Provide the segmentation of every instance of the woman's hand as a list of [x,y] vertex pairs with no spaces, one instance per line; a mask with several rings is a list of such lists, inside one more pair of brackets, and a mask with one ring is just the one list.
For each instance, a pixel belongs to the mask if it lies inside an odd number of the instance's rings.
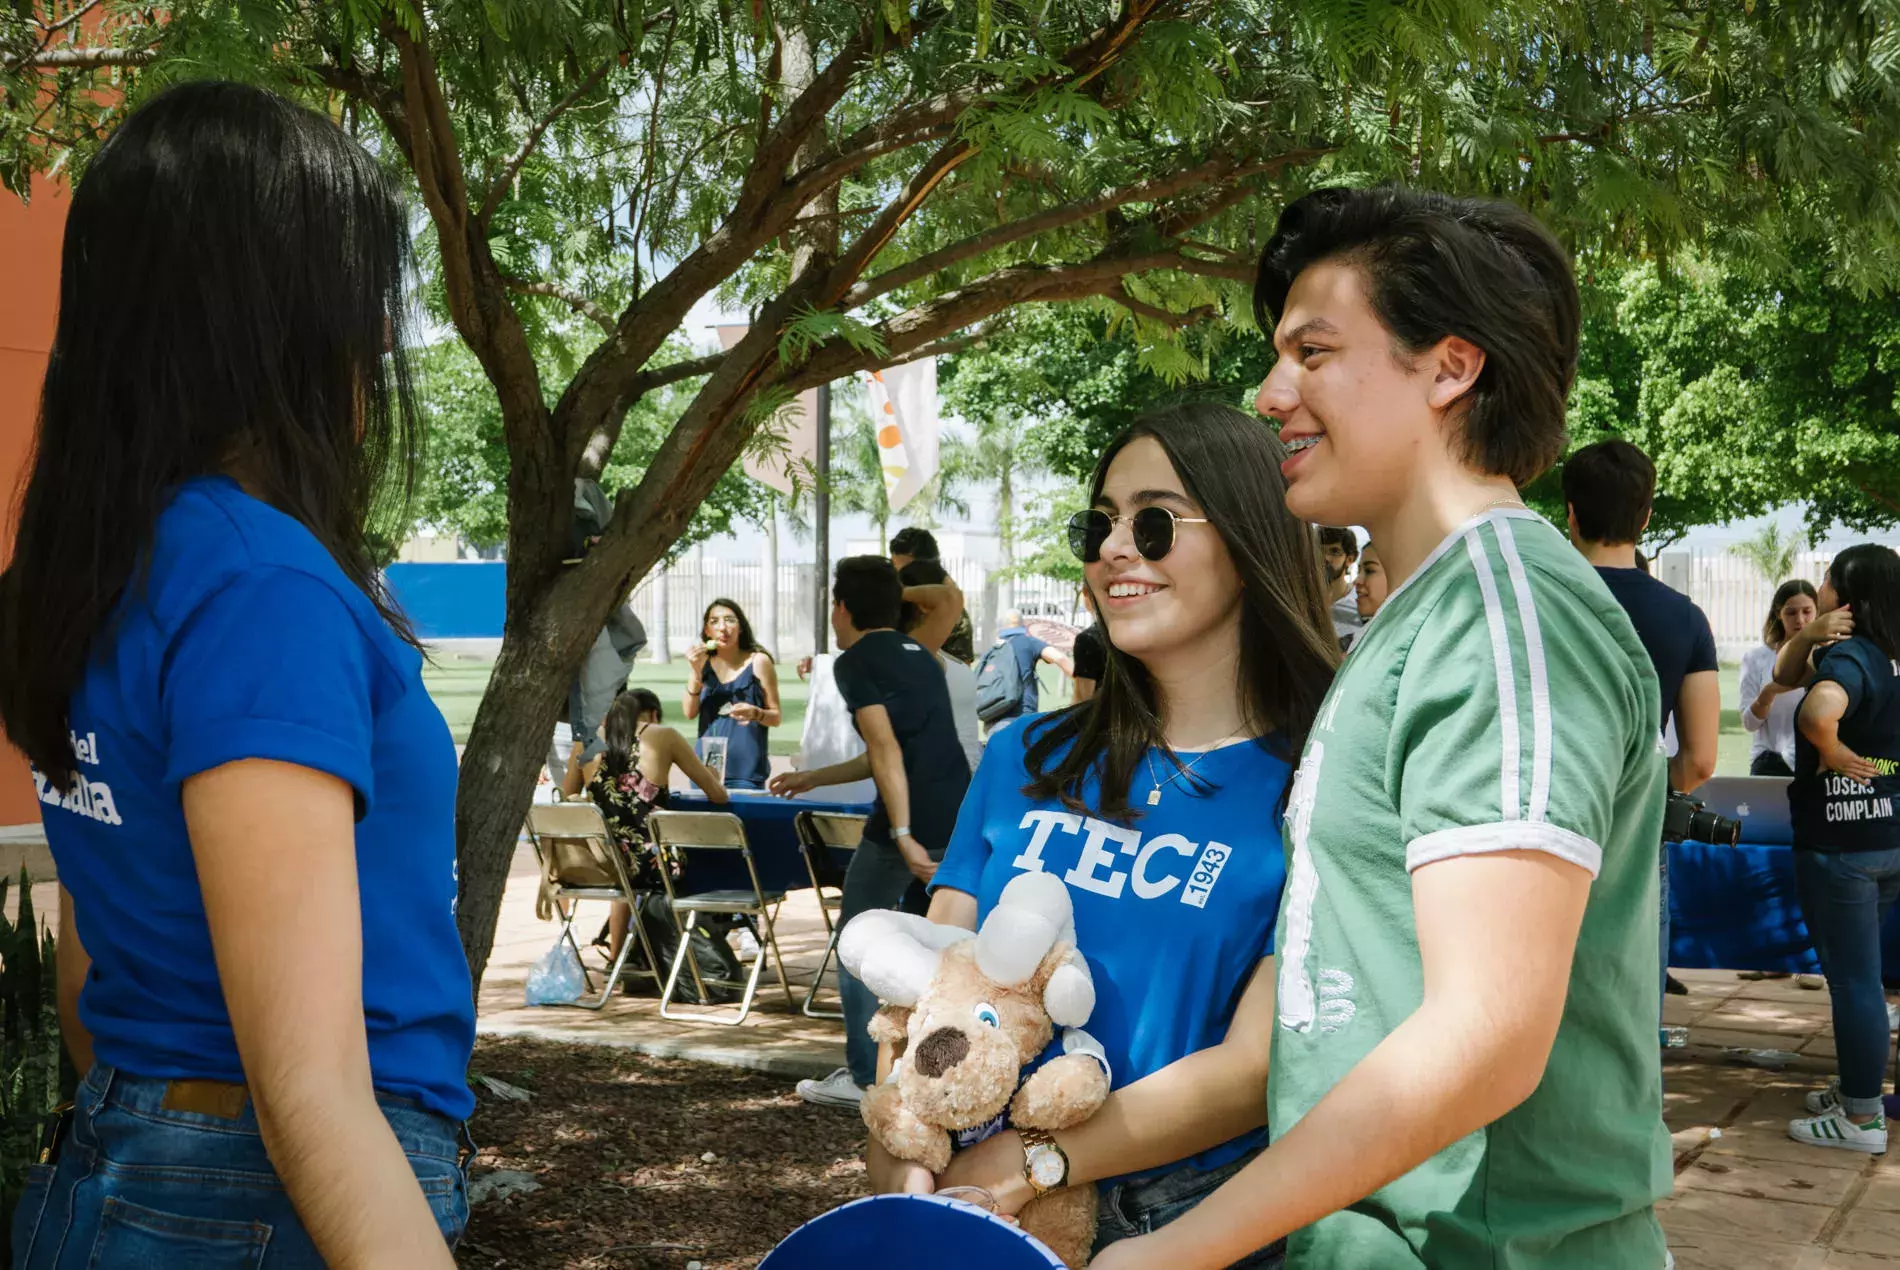
[[1872,762],[1860,756],[1844,744],[1836,740],[1830,743],[1817,743],[1816,747],[1822,768],[1870,784],[1879,774],[1879,770]]
[[759,706],[748,703],[733,703],[726,714],[737,723],[746,724],[758,723],[764,713]]
[[906,834],[897,838],[895,842],[907,866],[916,878],[927,886],[932,880],[938,868],[938,863],[931,859],[927,851],[912,835]]
[[1844,605],[1820,616],[1800,631],[1794,638],[1805,642],[1812,647],[1825,647],[1850,637],[1854,630],[1854,621],[1850,606]]
[[934,1178],[927,1168],[918,1163],[896,1159],[883,1152],[871,1152],[866,1168],[874,1192],[881,1194],[932,1194],[935,1188]]
[[786,771],[771,776],[768,782],[768,791],[779,797],[791,798],[817,787],[809,772],[798,771]]
[[1024,1174],[1025,1152],[1020,1135],[1012,1129],[997,1134],[952,1156],[950,1164],[935,1181],[939,1189],[960,1186],[978,1187],[988,1192],[996,1202],[1000,1214],[1014,1217],[1036,1195]]

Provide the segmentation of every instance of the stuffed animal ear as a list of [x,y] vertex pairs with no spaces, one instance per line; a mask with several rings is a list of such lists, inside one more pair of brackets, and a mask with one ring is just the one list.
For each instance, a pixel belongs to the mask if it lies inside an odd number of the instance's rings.
[[974,960],[982,973],[997,984],[1014,985],[1025,983],[1033,976],[1060,939],[1073,936],[1073,910],[1067,887],[1055,876],[1043,873],[1027,873],[1017,876],[1005,888],[978,933]]
[[939,925],[919,916],[875,909],[851,919],[839,936],[839,957],[844,966],[884,1003],[908,1007],[915,1005],[935,974],[944,948],[972,937],[970,931]]
[[1044,1007],[1056,1027],[1078,1028],[1087,1021],[1093,1010],[1095,999],[1092,976],[1082,955],[1071,946],[1051,974],[1045,986],[1043,996]]

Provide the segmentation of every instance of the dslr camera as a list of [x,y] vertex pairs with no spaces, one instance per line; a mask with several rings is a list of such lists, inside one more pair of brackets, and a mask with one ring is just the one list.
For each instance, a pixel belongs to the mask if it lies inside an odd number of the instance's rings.
[[1663,842],[1670,843],[1692,840],[1717,845],[1737,846],[1739,842],[1741,823],[1708,810],[1705,804],[1687,795],[1671,791],[1668,798],[1663,825]]

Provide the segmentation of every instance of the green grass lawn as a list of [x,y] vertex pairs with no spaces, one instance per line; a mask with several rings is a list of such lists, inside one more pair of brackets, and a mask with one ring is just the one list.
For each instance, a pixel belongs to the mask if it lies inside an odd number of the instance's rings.
[[[492,669],[492,659],[438,650],[433,664],[424,667],[424,684],[446,717],[457,743],[464,743]],[[1737,702],[1739,667],[1732,664],[1720,667],[1723,707],[1717,772],[1722,775],[1747,775],[1749,759],[1749,736],[1741,726]],[[809,689],[790,665],[782,665],[780,683],[783,723],[772,731],[771,754],[788,756],[798,751]],[[677,725],[685,722],[678,706],[688,672],[684,660],[664,666],[642,660],[632,669],[631,684],[653,689],[664,702],[668,721]],[[1071,695],[1069,680],[1052,666],[1040,666],[1041,702],[1047,709],[1068,705]]]

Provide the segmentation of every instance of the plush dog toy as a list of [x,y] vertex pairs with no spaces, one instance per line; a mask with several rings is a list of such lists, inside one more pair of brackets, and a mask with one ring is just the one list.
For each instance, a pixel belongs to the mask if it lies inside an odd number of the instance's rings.
[[[978,933],[940,925],[917,916],[884,910],[862,913],[845,926],[838,950],[844,966],[885,1003],[869,1026],[873,1038],[907,1048],[887,1080],[864,1094],[861,1112],[870,1131],[893,1156],[942,1172],[953,1152],[1009,1128],[1056,1130],[1079,1124],[1102,1106],[1111,1080],[1100,1045],[1079,1029],[1093,1009],[1095,993],[1086,962],[1074,946],[1073,910],[1065,885],[1053,876],[1033,872],[1012,879]],[[1096,1230],[1096,1190],[1087,1185],[1048,1190],[1019,1213],[1020,1225],[1073,1267],[1086,1266]],[[1055,1026],[1064,1028],[1060,1053],[1024,1072],[1050,1048]]]

